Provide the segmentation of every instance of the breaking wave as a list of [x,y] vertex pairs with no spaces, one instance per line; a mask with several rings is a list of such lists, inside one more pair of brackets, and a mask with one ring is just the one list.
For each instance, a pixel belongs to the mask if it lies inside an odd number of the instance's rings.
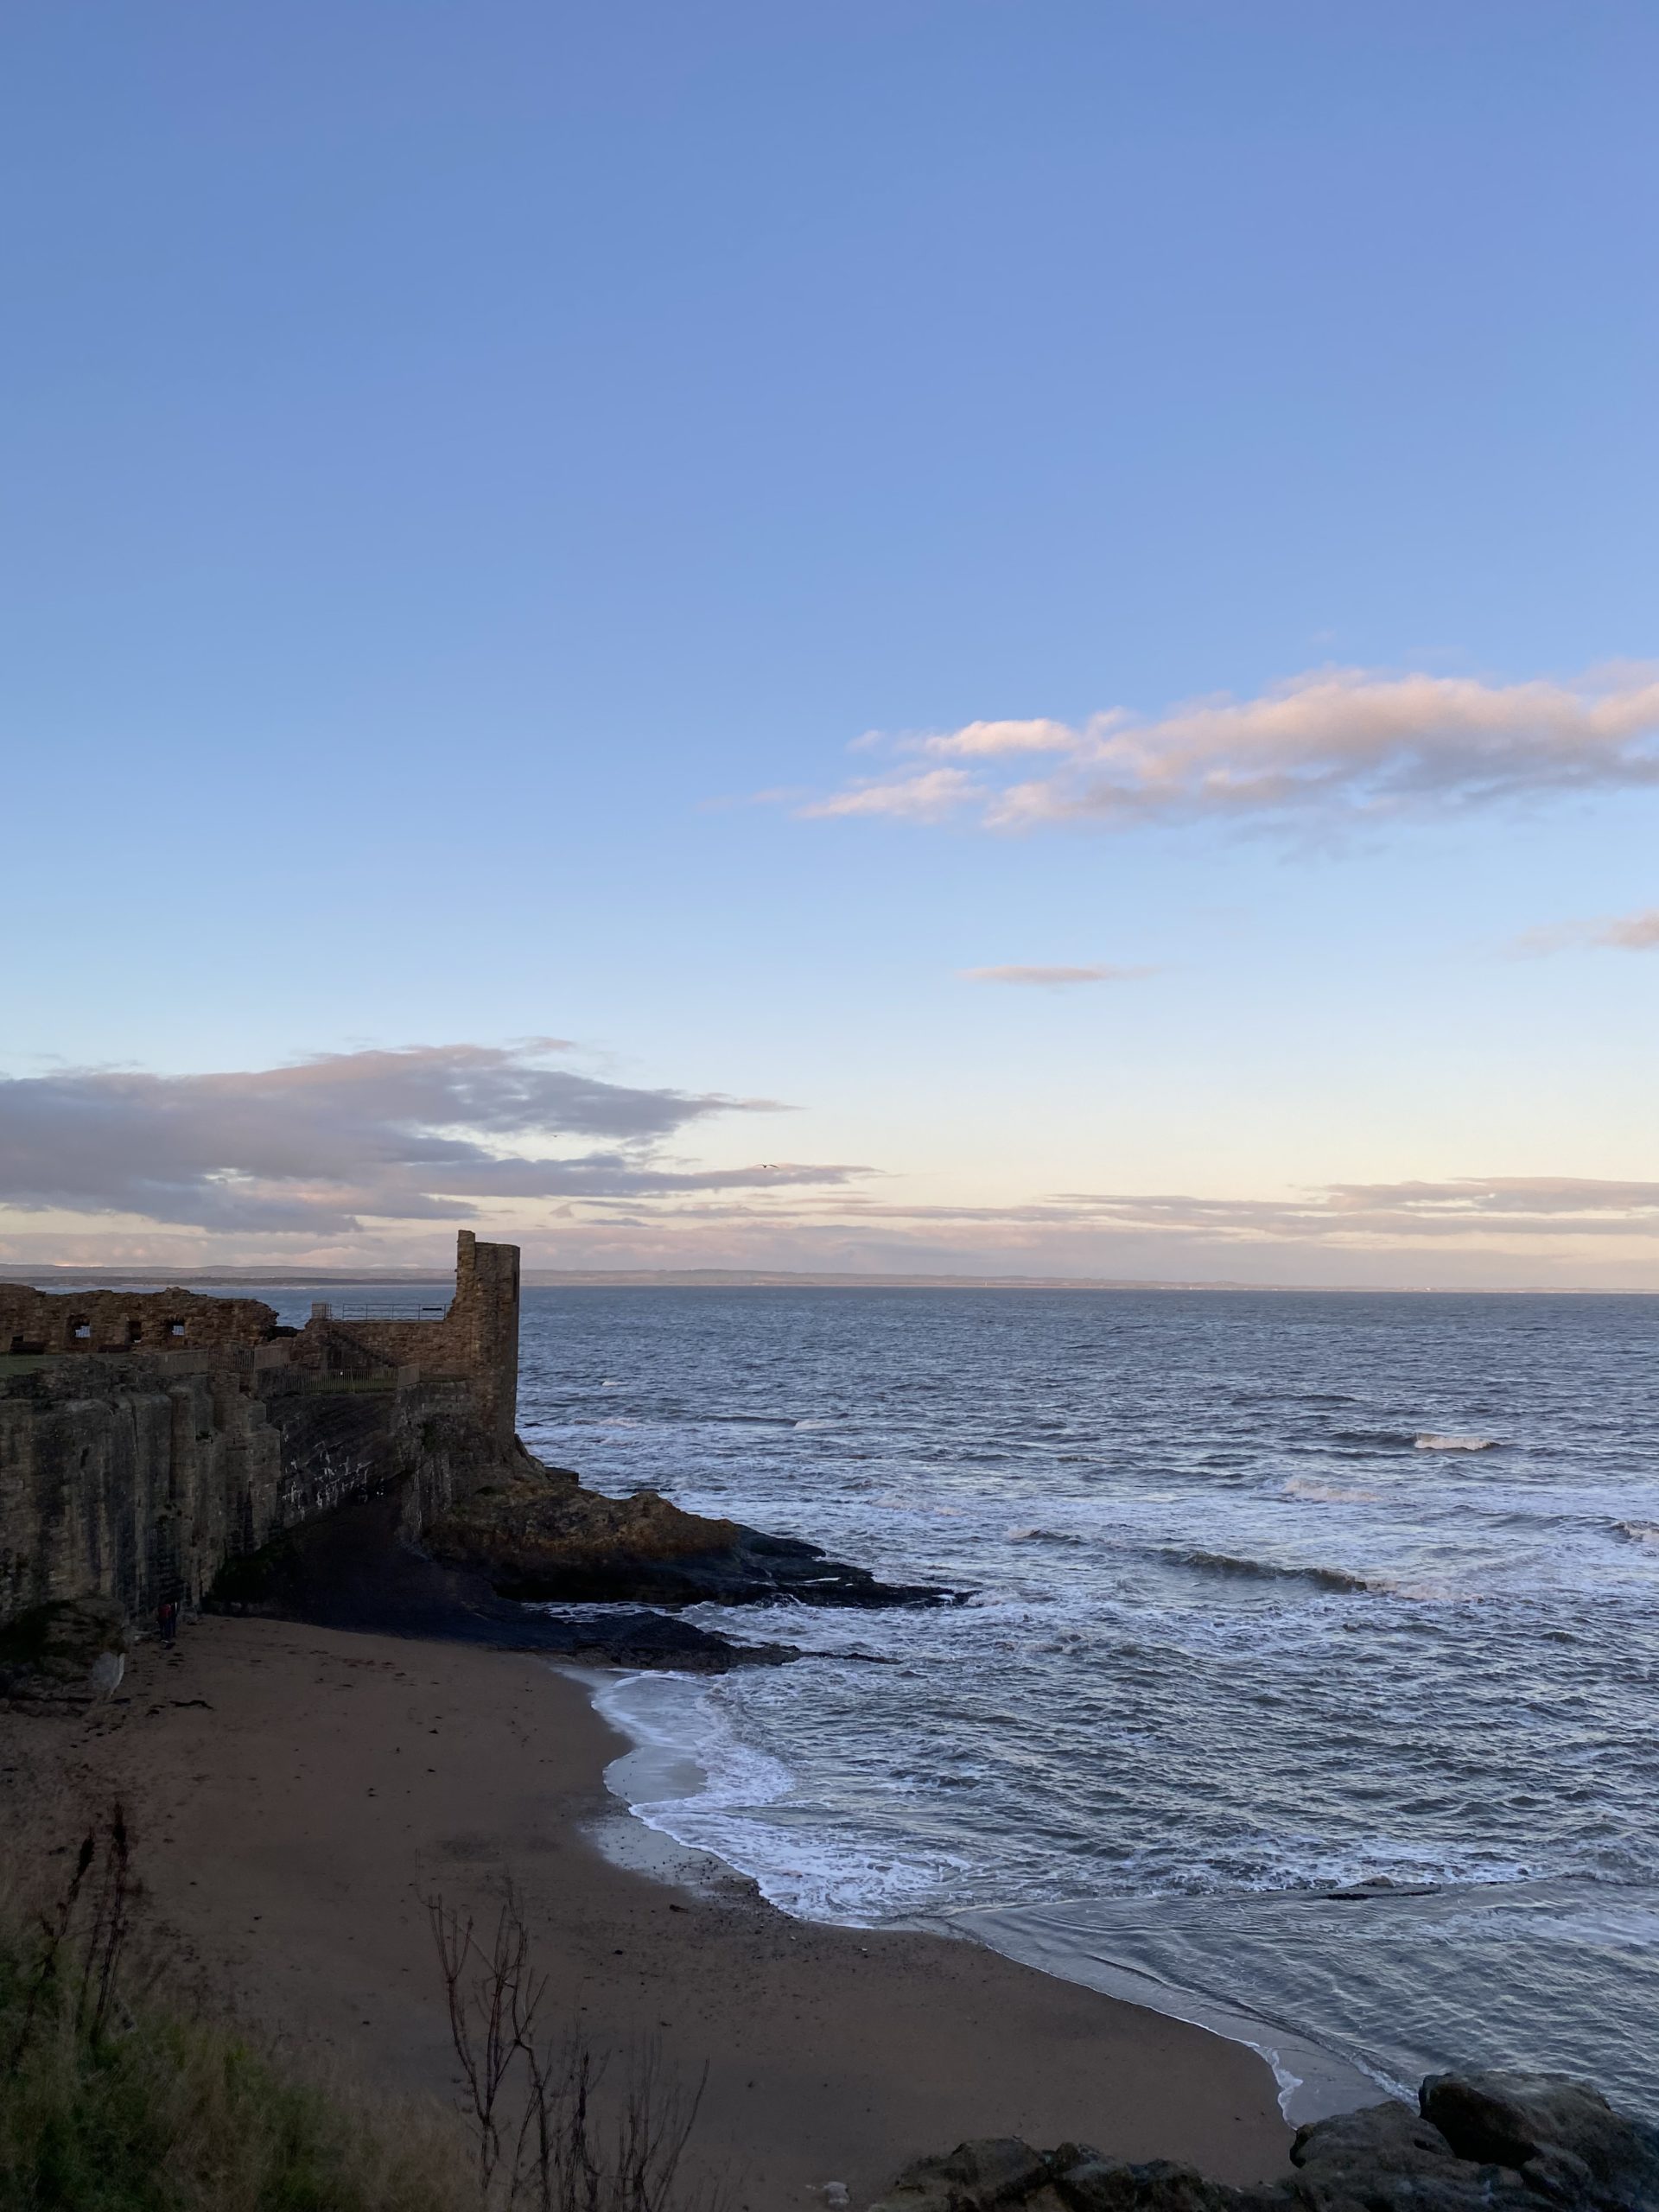
[[1197,1548],[1170,1548],[1157,1554],[1173,1562],[1208,1573],[1245,1579],[1306,1583],[1331,1591],[1364,1592],[1372,1586],[1364,1578],[1343,1569],[1318,1565],[1283,1564]]
[[1472,1433],[1445,1433],[1427,1431],[1413,1438],[1414,1447],[1419,1451],[1478,1452],[1497,1448],[1497,1440]]

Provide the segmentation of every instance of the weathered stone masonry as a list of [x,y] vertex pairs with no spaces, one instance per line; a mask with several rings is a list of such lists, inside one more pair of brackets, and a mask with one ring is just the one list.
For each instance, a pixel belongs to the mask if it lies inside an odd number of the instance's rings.
[[461,1235],[454,1298],[441,1319],[344,1319],[322,1308],[300,1332],[280,1330],[273,1309],[253,1299],[219,1299],[183,1291],[50,1293],[0,1284],[0,1623],[54,1599],[110,1596],[141,1617],[168,1596],[195,1604],[225,1562],[347,1499],[402,1483],[410,1532],[469,1492],[512,1457],[517,1380],[518,1252]]
[[221,1299],[179,1289],[150,1294],[100,1290],[60,1294],[0,1283],[0,1355],[22,1356],[89,1352],[197,1351],[263,1344],[272,1337],[276,1316],[268,1306],[249,1299]]
[[410,1365],[428,1381],[437,1377],[466,1382],[480,1421],[502,1450],[511,1450],[515,1431],[518,1380],[519,1308],[519,1250],[515,1245],[479,1243],[471,1231],[459,1234],[454,1294],[448,1312],[440,1320],[335,1318],[330,1305],[319,1305],[295,1346],[295,1360],[310,1366],[332,1360],[336,1367],[372,1371]]

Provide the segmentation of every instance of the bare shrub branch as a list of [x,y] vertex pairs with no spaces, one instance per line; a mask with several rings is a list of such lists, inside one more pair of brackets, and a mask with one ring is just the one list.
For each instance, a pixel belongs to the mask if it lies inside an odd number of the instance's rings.
[[98,1849],[96,1829],[89,1829],[79,1847],[75,1869],[54,1911],[39,1916],[42,1942],[33,1963],[22,2017],[9,2054],[8,2074],[15,2075],[22,2063],[40,2018],[43,2000],[56,1990],[61,1958],[68,1942],[80,1891]]
[[596,2053],[580,2028],[551,2029],[545,2024],[551,1978],[534,1963],[522,1900],[506,1884],[488,1951],[478,1942],[474,1917],[448,1907],[438,1894],[425,1899],[446,1993],[452,2042],[465,2088],[463,2108],[474,2133],[481,2199],[543,2212],[722,2212],[723,2193],[715,2188],[689,2192],[679,2184],[683,2159],[696,2122],[708,2075],[707,2065],[693,2088],[668,2074],[654,2039],[632,2056],[609,2111],[601,2093],[610,2067],[608,2054]]

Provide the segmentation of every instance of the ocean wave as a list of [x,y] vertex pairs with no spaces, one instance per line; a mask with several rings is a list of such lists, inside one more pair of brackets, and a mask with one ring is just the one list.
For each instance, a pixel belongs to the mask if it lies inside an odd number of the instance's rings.
[[1380,1493],[1368,1489],[1347,1487],[1300,1477],[1291,1477],[1281,1486],[1281,1496],[1328,1503],[1374,1502]]
[[1477,1452],[1498,1448],[1498,1440],[1473,1433],[1446,1433],[1425,1431],[1413,1438],[1414,1448],[1421,1451]]
[[1659,1548],[1659,1522],[1630,1520],[1616,1522],[1615,1532],[1626,1540],[1646,1547]]
[[[592,1694],[595,1709],[644,1751],[655,1754],[670,1767],[684,1761],[698,1770],[698,1785],[684,1795],[653,1798],[625,1788],[630,1810],[642,1823],[688,1848],[709,1852],[753,1880],[766,1901],[794,1918],[865,1928],[951,1892],[969,1869],[959,1852],[893,1842],[880,1836],[804,1827],[783,1809],[796,1792],[797,1778],[787,1765],[742,1740],[715,1688],[677,1676],[632,1676],[606,1685]],[[626,1758],[607,1773],[613,1787],[632,1781]]]
[[1039,1526],[1008,1530],[1005,1540],[1011,1542],[1040,1541],[1068,1545],[1080,1545],[1084,1540],[1082,1536],[1070,1532],[1054,1530]]
[[1304,1582],[1331,1591],[1364,1592],[1373,1586],[1363,1577],[1344,1569],[1318,1565],[1286,1564],[1203,1549],[1173,1548],[1160,1551],[1158,1555],[1177,1564],[1217,1574],[1253,1580]]

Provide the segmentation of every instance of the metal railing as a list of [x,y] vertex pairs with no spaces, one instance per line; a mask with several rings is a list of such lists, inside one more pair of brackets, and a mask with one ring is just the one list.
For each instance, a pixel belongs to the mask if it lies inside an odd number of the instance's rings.
[[397,1371],[350,1376],[327,1374],[308,1370],[293,1370],[300,1395],[346,1395],[376,1394],[395,1394],[397,1388]]
[[430,1304],[319,1301],[312,1306],[313,1318],[340,1323],[373,1321],[442,1321],[450,1310],[448,1302]]

